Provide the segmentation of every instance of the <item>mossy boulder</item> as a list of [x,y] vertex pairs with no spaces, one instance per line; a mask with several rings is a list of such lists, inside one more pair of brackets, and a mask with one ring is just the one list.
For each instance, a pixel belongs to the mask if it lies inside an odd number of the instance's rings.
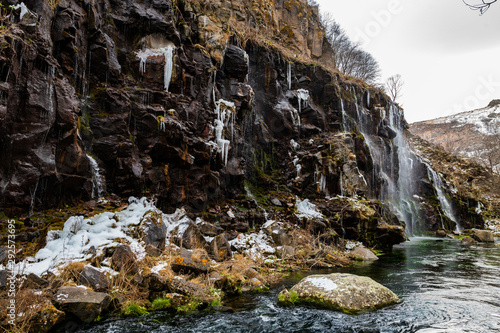
[[494,243],[494,236],[492,231],[486,230],[473,229],[471,237],[477,241],[480,242],[490,243]]
[[306,277],[293,287],[289,291],[285,289],[279,294],[279,302],[283,304],[308,304],[316,306],[340,311],[350,314],[354,314],[361,311],[374,310],[399,302],[399,298],[390,290],[368,277],[358,276],[350,274],[340,273],[325,275],[314,275]]

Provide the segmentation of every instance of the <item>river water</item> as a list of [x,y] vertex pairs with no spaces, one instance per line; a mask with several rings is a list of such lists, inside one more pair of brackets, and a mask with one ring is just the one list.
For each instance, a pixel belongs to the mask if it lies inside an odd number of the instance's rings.
[[[78,332],[100,333],[165,332],[368,332],[500,332],[500,244],[463,245],[458,240],[427,238],[413,238],[412,240],[394,247],[392,253],[382,256],[380,260],[368,263],[357,263],[352,267],[339,269],[334,271],[368,276],[391,289],[399,296],[402,302],[378,311],[354,315],[305,307],[284,308],[277,305],[277,296],[282,287],[260,294],[247,294],[231,300],[226,304],[235,308],[235,313],[215,313],[203,312],[190,315],[155,313],[140,318],[113,320],[109,319],[94,326],[84,327]],[[304,276],[296,276],[284,282],[285,287],[290,287]],[[326,273],[324,270],[312,273]]]

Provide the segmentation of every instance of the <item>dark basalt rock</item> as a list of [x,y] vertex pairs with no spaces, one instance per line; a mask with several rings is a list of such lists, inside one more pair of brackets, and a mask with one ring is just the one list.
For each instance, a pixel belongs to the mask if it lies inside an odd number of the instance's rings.
[[77,287],[64,286],[58,289],[56,293],[54,294],[53,299],[57,307],[68,313],[74,314],[77,317],[84,322],[93,322],[110,304],[111,298],[108,294],[104,293],[90,291]]
[[110,285],[109,280],[105,274],[101,272],[89,265],[87,265],[80,274],[79,279],[79,283],[86,286],[91,287],[94,291],[105,292],[109,290]]

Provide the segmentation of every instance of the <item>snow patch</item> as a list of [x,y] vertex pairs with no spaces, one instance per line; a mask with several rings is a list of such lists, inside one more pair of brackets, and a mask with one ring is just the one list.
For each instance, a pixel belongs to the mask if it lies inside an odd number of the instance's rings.
[[307,199],[302,200],[298,199],[296,199],[296,207],[297,211],[296,216],[300,218],[312,219],[313,218],[321,218],[325,217],[321,213],[317,211],[316,206]]
[[313,286],[321,289],[326,292],[332,291],[338,288],[338,285],[329,279],[325,277],[321,277],[309,276],[303,282],[307,282]]

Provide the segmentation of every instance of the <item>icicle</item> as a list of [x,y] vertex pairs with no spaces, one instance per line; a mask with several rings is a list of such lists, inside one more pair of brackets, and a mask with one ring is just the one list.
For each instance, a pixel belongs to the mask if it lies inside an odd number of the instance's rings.
[[156,49],[144,49],[136,53],[136,57],[140,59],[139,68],[140,73],[144,74],[146,70],[147,59],[152,56],[164,56],[165,61],[164,70],[164,89],[168,92],[169,87],[172,76],[173,70],[173,54],[174,46],[172,45],[165,46],[167,47]]
[[299,179],[300,177],[301,170],[302,168],[301,164],[298,163],[299,161],[298,155],[297,157],[296,155],[293,161],[293,164],[296,168],[297,174],[296,179]]
[[235,107],[234,103],[230,102],[221,99],[215,103],[216,108],[215,111],[217,117],[214,122],[216,143],[218,145],[218,149],[221,153],[225,166],[227,164],[228,154],[229,149],[230,141],[224,138],[224,130],[228,125],[231,119],[231,126],[234,127],[234,115]]
[[165,91],[169,92],[168,91],[169,87],[172,76],[173,68],[173,47],[174,46],[170,45],[166,47],[166,48],[163,52],[163,53],[165,57],[164,78],[164,85]]
[[306,102],[305,103],[304,106],[307,106],[307,102],[308,102],[310,98],[310,92],[304,89],[299,89],[298,88],[297,93],[299,108],[299,114],[301,113],[302,105],[302,101]]
[[287,71],[287,78],[288,86],[288,90],[291,90],[292,84],[292,67],[291,69],[292,63],[290,62],[288,62]]

